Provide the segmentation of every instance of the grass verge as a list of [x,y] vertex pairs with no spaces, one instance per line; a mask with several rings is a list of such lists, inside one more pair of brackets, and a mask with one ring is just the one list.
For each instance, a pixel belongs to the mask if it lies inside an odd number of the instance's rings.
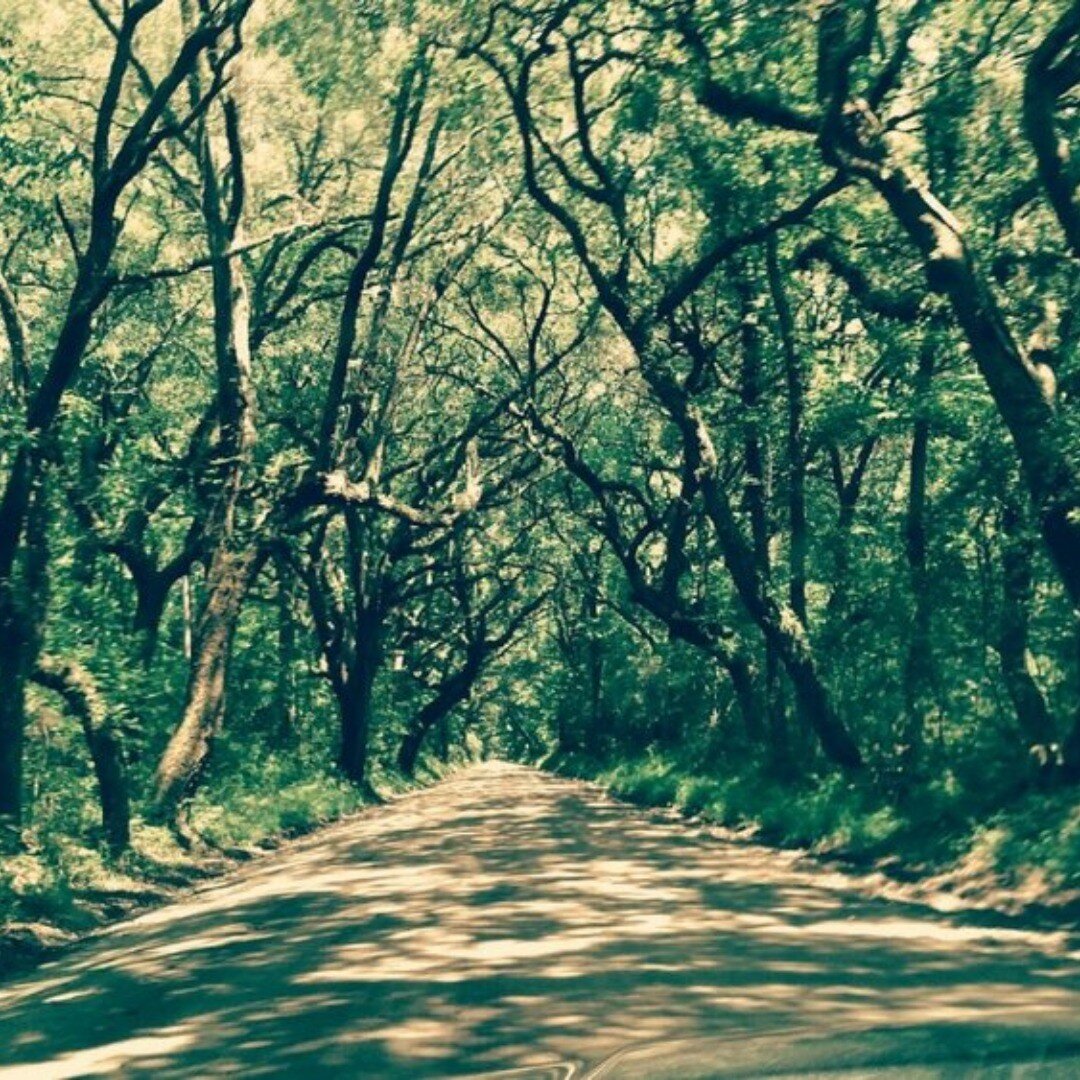
[[31,824],[23,833],[23,848],[18,854],[0,858],[0,981],[34,966],[88,932],[174,898],[181,889],[228,871],[241,862],[278,846],[282,842],[316,830],[372,804],[425,785],[440,777],[438,766],[426,766],[421,780],[407,781],[393,773],[377,773],[373,778],[374,800],[331,772],[301,776],[293,765],[270,756],[244,770],[226,771],[192,803],[190,827],[205,842],[185,849],[169,829],[133,820],[131,849],[118,857],[109,857],[93,823],[94,807],[89,803],[81,828],[59,828],[47,818]]
[[834,774],[795,780],[777,778],[761,767],[749,766],[725,776],[710,775],[674,755],[653,752],[629,761],[606,763],[569,755],[545,764],[554,772],[597,782],[616,797],[643,807],[672,808],[687,816],[738,831],[740,835],[777,846],[804,848],[812,854],[858,868],[878,870],[898,881],[923,884],[927,891],[948,892],[973,905],[1012,911],[1044,909],[1071,921],[1080,919],[1080,801],[1075,790],[1029,791],[1011,800],[1003,809],[985,810],[953,783],[929,783],[898,801],[870,785]]

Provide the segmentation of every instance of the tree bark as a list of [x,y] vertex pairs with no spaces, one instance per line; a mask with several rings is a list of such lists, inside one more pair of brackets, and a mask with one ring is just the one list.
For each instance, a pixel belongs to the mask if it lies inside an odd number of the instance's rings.
[[350,667],[347,677],[336,690],[340,714],[340,735],[339,766],[348,780],[360,788],[365,788],[368,782],[367,776],[374,687],[378,671],[377,643],[368,640],[358,644],[360,654]]
[[806,499],[805,401],[806,395],[806,375],[796,339],[795,322],[784,281],[778,255],[776,238],[772,236],[766,244],[766,264],[770,293],[776,313],[783,353],[787,411],[786,442],[787,468],[787,494],[789,529],[789,604],[802,623],[808,625],[807,598],[807,563],[809,547]]
[[[765,426],[762,421],[764,376],[760,334],[755,306],[744,272],[735,279],[740,301],[741,374],[740,390],[743,418],[744,505],[750,528],[750,541],[756,575],[766,590],[771,588],[772,570],[770,551],[768,449],[765,440]],[[780,690],[780,662],[773,637],[765,636],[764,688],[771,750],[777,760],[782,761],[786,756],[787,739],[786,722]]]
[[933,610],[928,567],[927,482],[931,428],[927,412],[933,372],[934,358],[932,342],[925,341],[920,350],[914,388],[915,415],[908,473],[908,497],[904,541],[912,598],[912,612],[904,670],[905,722],[901,740],[902,748],[900,756],[903,769],[908,775],[916,769],[920,759],[924,737],[926,714],[931,704],[933,676],[932,619]]
[[789,606],[778,603],[760,572],[752,548],[746,543],[719,475],[717,455],[704,422],[693,407],[675,397],[669,388],[664,388],[663,394],[670,413],[683,432],[684,449],[699,477],[706,515],[712,525],[737,594],[748,614],[758,626],[767,644],[772,647],[790,679],[800,713],[815,734],[826,757],[845,770],[858,771],[863,766],[862,756],[848,729],[833,707],[804,626]]
[[[196,136],[202,214],[210,256],[217,399],[218,440],[213,478],[216,487],[205,533],[210,552],[203,607],[198,617],[184,711],[156,771],[151,812],[156,819],[174,822],[182,801],[194,792],[208,759],[213,739],[224,720],[226,679],[232,644],[247,593],[263,562],[248,524],[240,519],[245,508],[245,484],[255,442],[255,406],[251,362],[250,302],[242,265],[228,253],[241,237],[246,181],[236,95],[232,93],[221,95],[225,161],[223,166],[207,123],[199,123]],[[194,102],[202,96],[198,71],[190,76],[190,93]],[[182,9],[189,22],[195,16],[186,3]],[[226,173],[231,183],[227,191],[223,185]]]
[[[1080,609],[1080,457],[1067,424],[1058,410],[1052,373],[1033,362],[1013,336],[992,289],[975,264],[958,221],[906,168],[889,161],[884,148],[855,143],[847,129],[826,129],[821,136],[826,155],[836,165],[864,178],[877,190],[924,259],[930,289],[945,296],[969,344],[975,363],[1013,440],[1046,545],[1075,608]],[[877,118],[867,117],[867,126],[875,128]]]
[[157,647],[161,624],[170,590],[175,580],[149,570],[149,573],[134,579],[136,592],[136,607],[132,622],[132,629],[137,639],[139,657],[144,670],[150,672]]
[[275,688],[275,719],[279,744],[289,745],[297,735],[297,695],[296,662],[297,657],[296,586],[294,571],[285,558],[277,558],[274,563],[277,577],[278,655],[278,667]]
[[1080,83],[1077,40],[1080,36],[1080,3],[1073,1],[1032,55],[1025,77],[1023,101],[1023,116],[1025,133],[1035,153],[1038,173],[1049,201],[1060,223],[1068,245],[1074,257],[1080,258],[1080,203],[1077,199],[1077,181],[1068,145],[1057,129],[1055,114],[1061,97]]
[[456,706],[468,698],[481,666],[479,660],[470,657],[465,666],[445,681],[436,696],[424,706],[412,721],[399,749],[397,766],[403,775],[410,777],[414,775],[420,749],[429,732],[443,721]]
[[26,685],[33,661],[28,614],[25,607],[25,598],[19,595],[15,582],[0,583],[0,638],[5,643],[0,650],[0,851],[11,850],[16,845],[23,812],[23,771]]
[[[1080,693],[1077,697],[1078,703],[1074,711],[1071,727],[1062,746],[1062,775],[1065,780],[1071,783],[1080,783]],[[1078,681],[1080,678],[1080,625],[1078,625],[1075,634],[1077,661],[1076,669]]]
[[36,467],[34,485],[27,507],[25,549],[6,580],[0,578],[0,688],[0,850],[16,849],[19,844],[19,829],[23,821],[24,757],[27,684],[36,667],[42,644],[48,583],[47,516],[47,472],[43,464]]
[[1029,610],[1033,586],[1032,564],[1035,538],[1024,527],[1022,510],[1010,498],[1002,510],[1002,574],[1001,617],[997,644],[1003,681],[1014,707],[1019,728],[1029,748],[1043,748],[1041,752],[1050,765],[1050,746],[1056,741],[1055,724],[1033,671],[1033,662],[1028,639]]
[[78,663],[45,656],[40,658],[32,677],[36,683],[58,694],[82,727],[98,784],[104,836],[113,855],[121,854],[130,844],[130,814],[128,784],[123,751],[119,733],[111,720],[108,708],[89,672]]
[[206,597],[194,629],[193,653],[182,717],[167,746],[156,771],[150,814],[154,820],[172,823],[183,801],[194,793],[207,763],[214,738],[224,719],[227,678],[233,640],[246,596],[262,564],[256,550],[236,552],[220,548],[215,552],[207,573]]

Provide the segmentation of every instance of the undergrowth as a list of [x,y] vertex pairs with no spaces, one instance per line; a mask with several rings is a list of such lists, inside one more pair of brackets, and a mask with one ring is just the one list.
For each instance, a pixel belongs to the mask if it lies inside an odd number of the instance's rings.
[[554,771],[597,782],[617,797],[642,807],[671,807],[688,816],[742,831],[762,841],[836,856],[861,865],[878,863],[902,875],[926,877],[960,871],[993,879],[1000,885],[1023,889],[1042,902],[1080,891],[1080,808],[1075,791],[1028,791],[995,812],[982,812],[982,800],[951,778],[925,783],[899,797],[870,782],[847,779],[835,773],[794,779],[777,776],[759,764],[744,765],[727,775],[711,775],[674,753],[651,752],[629,761],[603,762],[573,754],[547,763]]
[[[190,808],[189,824],[198,841],[194,848],[184,847],[170,829],[133,819],[131,848],[118,857],[111,857],[101,839],[93,790],[88,787],[85,798],[42,799],[23,836],[23,851],[0,859],[0,977],[37,960],[46,948],[169,896],[171,890],[224,871],[241,859],[347,816],[371,801],[324,762],[319,769],[296,755],[267,752],[259,756],[233,757],[226,750],[214,766],[206,784]],[[441,766],[429,763],[422,781],[408,781],[394,773],[375,770],[371,784],[378,798],[388,798],[434,779]]]

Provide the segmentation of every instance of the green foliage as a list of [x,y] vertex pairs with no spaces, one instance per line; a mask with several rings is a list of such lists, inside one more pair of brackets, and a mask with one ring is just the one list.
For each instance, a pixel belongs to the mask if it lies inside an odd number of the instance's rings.
[[1080,889],[1080,809],[1071,793],[1029,795],[1018,804],[994,815],[987,823],[979,826],[973,837],[972,858],[985,859],[1012,884],[1044,892],[1048,887],[1073,891]]
[[736,830],[739,838],[808,849],[813,853],[834,856],[860,867],[877,863],[888,872],[896,866],[905,874],[946,874],[948,883],[970,894],[975,887],[992,902],[1003,902],[1003,897],[1049,902],[1080,887],[1080,812],[1071,793],[1034,793],[981,821],[971,816],[973,792],[937,780],[898,801],[887,799],[871,786],[854,784],[834,775],[794,783],[752,762],[727,775],[701,775],[684,756],[650,754],[643,758],[607,765],[579,756],[564,757],[554,764],[561,773],[596,781],[617,797],[644,808],[673,808],[688,817]]
[[257,763],[257,776],[250,770],[237,770],[215,787],[205,789],[193,809],[192,820],[199,833],[214,845],[229,848],[254,846],[269,839],[301,835],[359,808],[364,802],[358,790],[342,778],[328,774],[318,775],[279,756],[269,756]]

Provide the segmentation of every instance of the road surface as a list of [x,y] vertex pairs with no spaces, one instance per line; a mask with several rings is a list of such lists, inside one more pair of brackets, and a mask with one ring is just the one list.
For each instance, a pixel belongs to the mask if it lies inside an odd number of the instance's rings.
[[520,1077],[565,1075],[539,1067],[567,1061],[597,1062],[621,1047],[656,1039],[954,1021],[1000,1022],[1018,1028],[1080,1026],[1077,944],[1062,933],[978,925],[922,907],[867,897],[858,882],[778,851],[717,840],[687,825],[613,803],[592,787],[504,764],[485,764],[308,838],[180,901],[121,924],[0,991],[0,1079],[97,1075],[430,1077],[524,1069]]

